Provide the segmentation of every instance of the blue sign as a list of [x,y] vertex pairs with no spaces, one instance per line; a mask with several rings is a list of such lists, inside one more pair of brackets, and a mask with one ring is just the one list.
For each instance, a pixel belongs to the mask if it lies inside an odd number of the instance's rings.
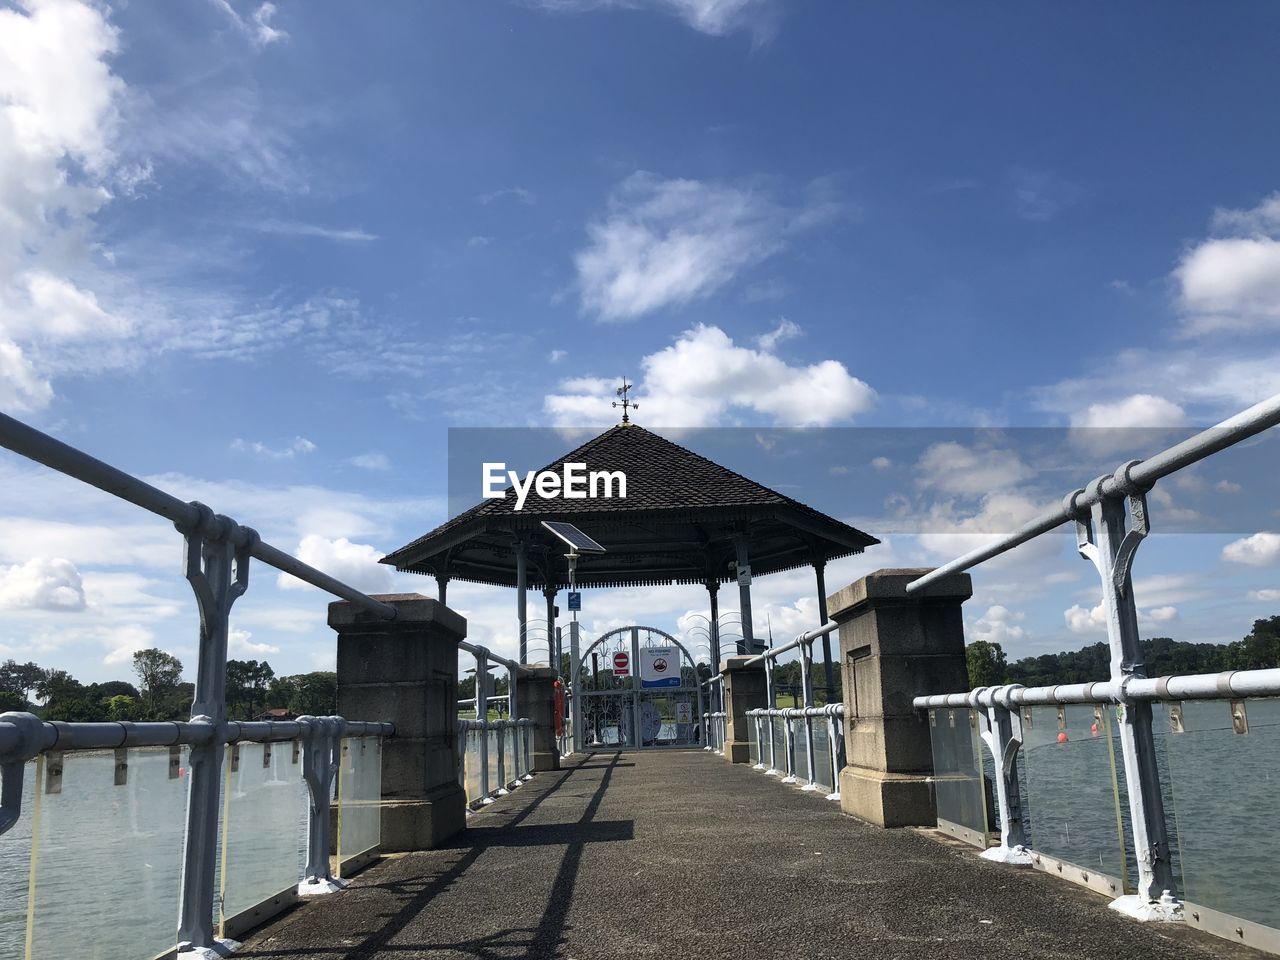
[[569,611],[581,611],[581,593],[577,591],[569,591],[567,597],[567,605]]

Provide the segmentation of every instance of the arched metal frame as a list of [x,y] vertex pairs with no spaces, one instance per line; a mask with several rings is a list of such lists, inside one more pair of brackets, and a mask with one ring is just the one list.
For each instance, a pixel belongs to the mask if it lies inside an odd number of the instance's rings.
[[[582,668],[593,650],[616,637],[629,635],[634,631],[644,631],[661,636],[678,648],[693,670],[696,699],[696,722],[700,730],[701,742],[706,743],[707,730],[703,713],[703,698],[697,670],[697,662],[681,641],[667,631],[654,627],[636,624],[614,629],[603,634],[590,644],[572,665],[571,695],[579,699]],[[582,749],[582,732],[575,722],[573,732],[575,752]],[[638,727],[633,724],[638,748],[641,740]],[[638,679],[638,663],[633,665],[632,679]],[[633,686],[631,693],[636,696],[643,691],[641,687]]]

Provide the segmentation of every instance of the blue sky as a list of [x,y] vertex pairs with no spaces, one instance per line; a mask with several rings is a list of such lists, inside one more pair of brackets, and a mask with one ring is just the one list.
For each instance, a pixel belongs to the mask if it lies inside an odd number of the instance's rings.
[[[274,542],[369,589],[434,589],[429,580],[391,576],[370,561],[444,519],[449,427],[609,425],[616,377],[637,381],[641,424],[670,427],[1176,427],[1210,423],[1280,390],[1280,129],[1270,105],[1280,74],[1272,46],[1280,12],[1268,4],[830,4],[756,0],[549,0],[360,4],[204,0],[164,3],[0,2],[0,407],[40,428],[258,528]],[[191,659],[196,627],[173,529],[7,455],[0,457],[0,654],[68,668],[89,680],[124,674],[131,651],[153,643]],[[1251,531],[1160,537],[1140,555],[1138,598],[1149,631],[1189,639],[1231,640],[1280,606],[1280,520],[1267,505]],[[829,572],[829,584],[881,566],[938,563],[1000,523],[1015,523],[1062,493],[1062,476],[1021,460],[997,435],[893,465],[912,509],[939,520],[933,538],[893,532],[884,546]],[[1061,538],[976,573],[970,635],[1000,639],[1014,656],[1097,641],[1092,573]],[[333,662],[322,597],[259,568],[237,611],[236,651],[293,672]],[[584,613],[590,630],[644,619],[669,629],[704,602],[698,590],[592,594]],[[515,635],[510,594],[455,585],[449,599],[470,617],[474,637],[510,653]],[[758,581],[758,612],[787,633],[814,624],[808,579],[790,574]],[[1227,459],[1156,493],[1155,521],[1234,495]],[[884,469],[851,464],[846,518],[885,516]],[[779,487],[799,480],[762,455],[760,479]]]

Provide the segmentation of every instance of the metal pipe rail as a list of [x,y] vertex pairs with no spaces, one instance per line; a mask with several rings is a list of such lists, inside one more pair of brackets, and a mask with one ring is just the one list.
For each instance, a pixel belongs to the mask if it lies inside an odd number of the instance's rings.
[[[217,730],[214,724],[195,721],[131,722],[77,722],[43,721],[29,713],[0,713],[0,763],[24,762],[43,752],[57,751],[62,752],[137,747],[205,744],[213,740]],[[244,742],[278,742],[304,738],[314,723],[312,719],[301,718],[293,721],[226,722],[221,742],[232,744]],[[382,722],[357,722],[335,717],[324,720],[340,722],[339,737],[394,736],[394,724]],[[33,721],[40,727],[32,737]]]
[[990,545],[976,549],[909,583],[906,588],[908,593],[915,592],[946,576],[966,570],[1079,517],[1092,506],[1104,500],[1150,489],[1158,480],[1280,423],[1280,393],[1251,407],[1143,461],[1132,461],[1087,487],[1067,495],[1061,506],[1038,517]]
[[1177,701],[1189,699],[1240,699],[1250,697],[1280,696],[1280,667],[1209,674],[1180,675],[1157,678],[1129,678],[1119,682],[1109,681],[1028,688],[1017,684],[977,688],[969,692],[916,697],[912,704],[917,709],[977,707],[1067,704],[1090,703],[1123,703],[1129,700],[1160,701]]
[[460,641],[458,645],[459,649],[472,653],[476,657],[482,657],[486,660],[502,665],[510,671],[514,669],[519,675],[534,676],[534,671],[515,660],[503,657],[494,653],[486,647],[470,643],[466,641]]
[[227,518],[214,515],[201,505],[185,502],[162,490],[6,415],[0,413],[0,444],[14,452],[95,487],[171,521],[181,530],[198,530],[212,522],[221,525],[220,535],[239,548],[247,548],[252,557],[388,620],[396,618],[396,608],[379,601],[261,540],[255,531]]
[[838,629],[838,624],[831,622],[819,628],[801,634],[786,643],[769,649],[760,654],[754,656],[745,663],[747,667],[781,655],[810,643]]

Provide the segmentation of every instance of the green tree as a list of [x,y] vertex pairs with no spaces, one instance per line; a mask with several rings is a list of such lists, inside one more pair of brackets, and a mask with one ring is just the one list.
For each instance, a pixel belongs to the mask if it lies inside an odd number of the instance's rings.
[[294,714],[321,716],[336,714],[336,673],[320,671],[299,675],[291,678],[296,684],[295,692],[287,708]]
[[0,713],[9,712],[26,712],[28,708],[27,698],[23,695],[6,689],[0,689]]
[[34,662],[18,663],[11,658],[0,665],[0,691],[7,691],[21,696],[25,704],[29,694],[37,685],[45,675],[45,671]]
[[156,647],[135,652],[133,659],[134,670],[140,680],[140,687],[148,716],[158,719],[165,719],[160,715],[169,712],[163,708],[178,690],[183,667],[181,661],[176,657]]
[[142,715],[141,704],[134,698],[127,695],[116,695],[108,698],[103,701],[106,719],[117,722],[124,721],[136,721],[141,719]]
[[67,671],[59,669],[52,669],[43,672],[35,687],[37,694],[48,705],[60,700],[64,701],[84,698],[84,688],[82,684],[71,676]]
[[966,660],[970,685],[974,688],[981,686],[993,686],[1005,683],[1008,671],[1006,655],[999,643],[982,640],[978,640],[966,646]]
[[255,713],[257,707],[265,702],[269,686],[274,677],[274,671],[267,662],[254,660],[233,660],[227,660],[226,697],[229,713],[235,719],[242,719]]

